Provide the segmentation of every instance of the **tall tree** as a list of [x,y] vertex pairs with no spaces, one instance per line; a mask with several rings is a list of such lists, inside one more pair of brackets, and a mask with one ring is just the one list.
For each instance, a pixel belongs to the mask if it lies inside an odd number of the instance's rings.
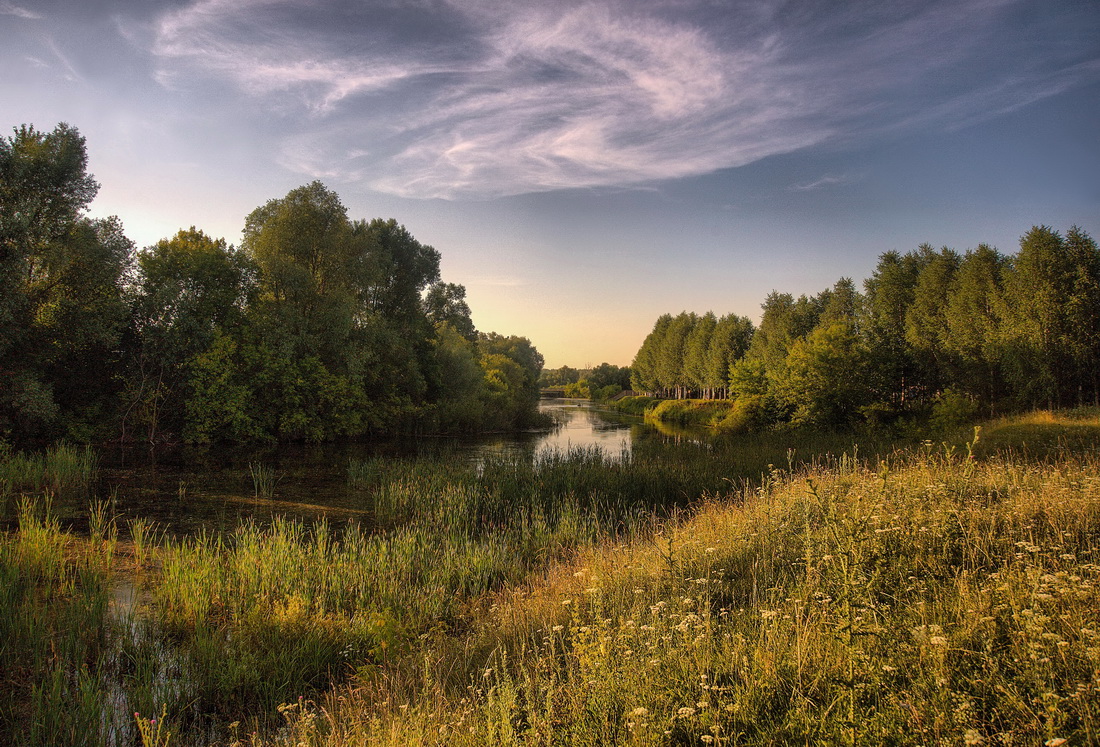
[[911,350],[914,361],[922,379],[933,392],[938,392],[947,385],[958,366],[956,360],[946,345],[949,334],[947,322],[947,301],[954,277],[960,265],[960,257],[956,252],[945,247],[938,252],[932,253],[919,271],[912,298],[905,315],[905,340]]
[[711,342],[717,326],[717,317],[709,311],[697,318],[695,323],[684,343],[683,382],[687,388],[699,393],[705,398],[709,398],[711,394],[708,384],[708,356],[711,346]]
[[652,393],[657,391],[660,386],[657,373],[657,358],[658,352],[662,346],[672,320],[671,314],[662,314],[655,322],[653,328],[643,341],[631,365],[631,386],[635,391]]
[[750,345],[754,332],[754,326],[749,318],[729,313],[717,320],[714,332],[711,337],[706,360],[706,386],[718,397],[728,397],[729,377],[731,366],[745,355]]
[[1070,388],[1076,392],[1076,400],[1079,405],[1089,401],[1100,406],[1100,251],[1095,240],[1076,225],[1067,230],[1064,241],[1067,255],[1072,267],[1073,274],[1065,307],[1067,333],[1064,343],[1071,356],[1073,368]]
[[192,227],[159,242],[138,255],[137,291],[133,300],[133,320],[129,348],[125,410],[133,424],[143,428],[149,440],[155,440],[163,428],[177,435],[182,434],[186,415],[185,404],[190,393],[190,365],[194,358],[210,348],[218,331],[235,332],[245,323],[245,311],[254,291],[256,268],[244,253]]
[[114,351],[126,316],[121,284],[129,269],[133,248],[116,219],[90,220],[83,214],[99,187],[86,170],[87,157],[84,138],[73,128],[63,123],[47,134],[24,124],[10,138],[0,138],[0,434],[55,435],[64,430],[79,438],[87,438],[93,425],[108,419],[118,361]]
[[869,402],[866,373],[867,357],[863,343],[849,326],[839,321],[829,325],[818,327],[805,338],[797,340],[792,345],[781,375],[776,379],[774,388],[777,397],[791,414],[791,421],[796,424],[831,427],[851,425],[859,419],[861,407]]
[[684,353],[687,340],[698,319],[694,313],[680,312],[670,323],[655,357],[656,369],[656,377],[659,387],[669,394],[674,394],[678,398],[683,397],[685,388],[684,367]]
[[441,282],[433,282],[428,288],[423,300],[424,313],[433,324],[448,323],[461,335],[472,342],[477,340],[478,334],[471,318],[471,310],[465,299],[467,293],[463,285]]
[[1000,325],[1005,352],[1006,372],[1020,403],[1052,406],[1063,401],[1072,369],[1072,357],[1065,344],[1069,333],[1066,304],[1072,293],[1075,269],[1062,237],[1058,232],[1047,226],[1035,226],[1021,238],[1020,249],[1005,276],[1002,302],[999,307]]
[[1003,275],[1009,260],[989,245],[982,244],[965,254],[950,286],[946,303],[946,334],[944,346],[958,362],[959,370],[952,384],[962,391],[976,397],[991,407],[1003,393],[1003,378],[1001,371],[1000,335],[996,310],[1000,302]]
[[897,412],[905,411],[916,403],[921,405],[930,399],[931,393],[906,340],[905,331],[906,316],[912,303],[920,273],[935,253],[930,245],[924,244],[916,251],[902,255],[894,251],[882,254],[872,276],[865,281],[864,310],[861,332],[866,338],[872,359],[871,366],[872,386],[876,398],[882,406]]

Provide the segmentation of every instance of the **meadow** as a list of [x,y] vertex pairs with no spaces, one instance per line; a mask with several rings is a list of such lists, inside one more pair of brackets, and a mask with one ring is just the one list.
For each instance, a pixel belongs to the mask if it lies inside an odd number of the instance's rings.
[[[0,540],[0,656],[5,672],[0,737],[14,744],[235,744],[266,745],[701,744],[1096,744],[1100,738],[1100,412],[1091,410],[1004,418],[948,441],[901,446],[795,432],[610,455],[592,449],[478,463],[375,460],[348,464],[348,482],[370,508],[370,521],[341,528],[283,520],[170,539],[144,523],[113,518],[107,501],[90,503],[88,536],[66,532],[50,514],[50,460],[67,461],[58,452],[43,454],[40,473],[1,471],[7,506],[19,525]],[[131,603],[118,604],[118,589],[138,589]],[[31,459],[7,452],[5,466]]]

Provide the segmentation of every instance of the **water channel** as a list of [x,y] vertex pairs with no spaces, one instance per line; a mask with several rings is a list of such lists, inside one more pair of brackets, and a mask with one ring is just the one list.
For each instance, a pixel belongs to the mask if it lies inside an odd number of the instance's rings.
[[[153,451],[139,447],[118,447],[101,451],[98,496],[111,499],[113,514],[126,521],[140,518],[153,523],[159,532],[178,535],[205,529],[228,529],[249,518],[263,523],[278,514],[311,522],[323,516],[336,524],[365,515],[362,494],[348,488],[348,466],[354,459],[458,456],[474,461],[490,458],[530,457],[544,450],[597,447],[614,456],[643,440],[664,437],[643,419],[600,408],[586,400],[550,399],[541,401],[539,409],[553,417],[556,426],[550,430],[472,437],[429,437],[356,443],[160,449]],[[276,485],[270,498],[257,498],[249,466],[262,464],[274,470]],[[79,530],[86,507],[71,506],[66,522]]]

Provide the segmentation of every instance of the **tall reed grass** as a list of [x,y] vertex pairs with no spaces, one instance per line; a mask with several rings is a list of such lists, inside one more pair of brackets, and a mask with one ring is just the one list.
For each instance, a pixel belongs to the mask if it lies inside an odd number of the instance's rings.
[[480,611],[461,648],[437,649],[418,685],[388,683],[289,709],[290,743],[315,744],[862,744],[1091,744],[1100,739],[1100,461],[1091,452],[1042,464],[997,456],[983,462],[941,447],[869,462],[848,459],[772,473],[758,486],[712,495],[691,518],[630,542],[592,546],[539,584],[493,597]]
[[0,498],[7,499],[20,494],[41,494],[50,493],[62,499],[83,497],[88,494],[95,479],[97,462],[94,452],[88,447],[82,448],[63,444],[51,447],[40,453],[28,454],[14,450],[4,442],[0,442]]

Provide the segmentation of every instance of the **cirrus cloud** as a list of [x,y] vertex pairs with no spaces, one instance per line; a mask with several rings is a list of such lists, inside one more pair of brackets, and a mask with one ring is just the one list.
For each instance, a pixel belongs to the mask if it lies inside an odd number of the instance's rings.
[[631,3],[604,0],[532,6],[489,0],[474,2],[373,3],[273,0],[200,0],[159,17],[152,49],[159,62],[159,79],[168,86],[206,75],[225,81],[285,122],[275,148],[283,166],[306,175],[359,183],[382,192],[411,197],[482,198],[566,188],[624,186],[707,173],[828,141],[917,126],[954,126],[1099,77],[1094,55],[1056,57],[995,47],[1003,22],[1024,0],[873,2],[841,5],[775,1],[729,7],[700,2]]

